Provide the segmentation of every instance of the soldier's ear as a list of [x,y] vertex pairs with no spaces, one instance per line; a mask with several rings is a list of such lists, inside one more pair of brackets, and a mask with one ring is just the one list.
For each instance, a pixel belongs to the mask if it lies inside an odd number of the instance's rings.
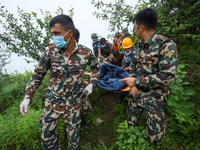
[[140,31],[143,31],[145,27],[142,23],[139,28]]
[[69,35],[71,38],[74,34],[73,30],[70,29],[69,31]]

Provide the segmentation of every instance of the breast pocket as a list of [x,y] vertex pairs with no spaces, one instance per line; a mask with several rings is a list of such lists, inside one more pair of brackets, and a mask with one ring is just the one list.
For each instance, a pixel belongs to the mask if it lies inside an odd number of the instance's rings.
[[81,77],[83,77],[84,70],[82,70],[84,69],[78,66],[79,65],[74,65],[73,76],[74,80],[80,80]]
[[63,62],[61,60],[59,61],[51,61],[51,74],[53,78],[63,80],[63,75],[65,72],[65,71],[62,65]]
[[159,55],[157,53],[153,52],[150,53],[145,55],[143,61],[143,66],[145,67],[143,67],[147,72],[152,73],[156,73],[158,69],[158,67]]

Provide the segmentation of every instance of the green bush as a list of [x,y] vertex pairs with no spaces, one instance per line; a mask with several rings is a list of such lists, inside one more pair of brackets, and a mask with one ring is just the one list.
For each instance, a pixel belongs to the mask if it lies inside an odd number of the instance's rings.
[[31,109],[30,112],[31,113],[27,116],[23,116],[19,114],[20,112],[18,106],[17,108],[13,108],[13,113],[5,113],[5,115],[0,115],[0,134],[1,138],[0,143],[0,149],[4,150],[11,149],[29,149],[40,150],[41,148],[40,139],[40,135],[38,125],[38,121],[37,121],[40,115],[42,114],[43,110],[36,111]]
[[[193,95],[194,91],[192,90],[188,87],[189,83],[190,82],[184,82],[185,74],[186,76],[187,72],[181,70],[186,66],[182,65],[178,65],[177,72],[175,79],[170,85],[170,94],[166,97],[168,106],[168,108],[171,118],[173,115],[178,122],[178,124],[174,125],[179,127],[178,133],[179,132],[180,132],[186,136],[188,137],[189,136],[195,135],[199,129],[200,121],[194,118],[192,108],[194,107],[194,103],[188,99]],[[176,127],[172,127],[172,128],[177,129]],[[173,130],[176,131],[177,133],[177,130]]]
[[120,134],[116,143],[117,146],[118,144],[119,150],[134,150],[132,149],[139,150],[143,150],[147,149],[150,150],[154,148],[152,147],[151,147],[149,143],[146,139],[147,138],[146,134],[146,130],[137,126],[129,126],[128,128],[128,124],[127,121],[124,121],[124,123],[120,123],[118,127],[120,128],[117,130]]
[[10,107],[14,104],[16,104],[21,98],[22,100],[24,95],[25,89],[25,88],[30,78],[31,78],[32,72],[26,70],[24,74],[19,73],[15,72],[15,75],[14,73],[10,74],[3,74],[0,78],[0,113],[1,113],[5,110]]

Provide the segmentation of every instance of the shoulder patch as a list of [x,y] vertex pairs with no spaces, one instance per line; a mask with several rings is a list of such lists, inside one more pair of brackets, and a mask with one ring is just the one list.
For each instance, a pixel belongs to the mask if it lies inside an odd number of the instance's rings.
[[166,56],[171,57],[173,55],[172,52],[169,51],[166,55]]

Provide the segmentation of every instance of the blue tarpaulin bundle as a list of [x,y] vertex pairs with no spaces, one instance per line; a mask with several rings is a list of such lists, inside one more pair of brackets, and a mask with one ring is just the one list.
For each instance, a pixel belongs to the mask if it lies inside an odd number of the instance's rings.
[[104,89],[108,91],[120,91],[125,87],[127,86],[122,82],[119,82],[120,79],[125,78],[129,76],[129,73],[122,68],[118,66],[107,63],[100,63],[101,67],[100,75],[97,81],[96,85],[99,87]]

